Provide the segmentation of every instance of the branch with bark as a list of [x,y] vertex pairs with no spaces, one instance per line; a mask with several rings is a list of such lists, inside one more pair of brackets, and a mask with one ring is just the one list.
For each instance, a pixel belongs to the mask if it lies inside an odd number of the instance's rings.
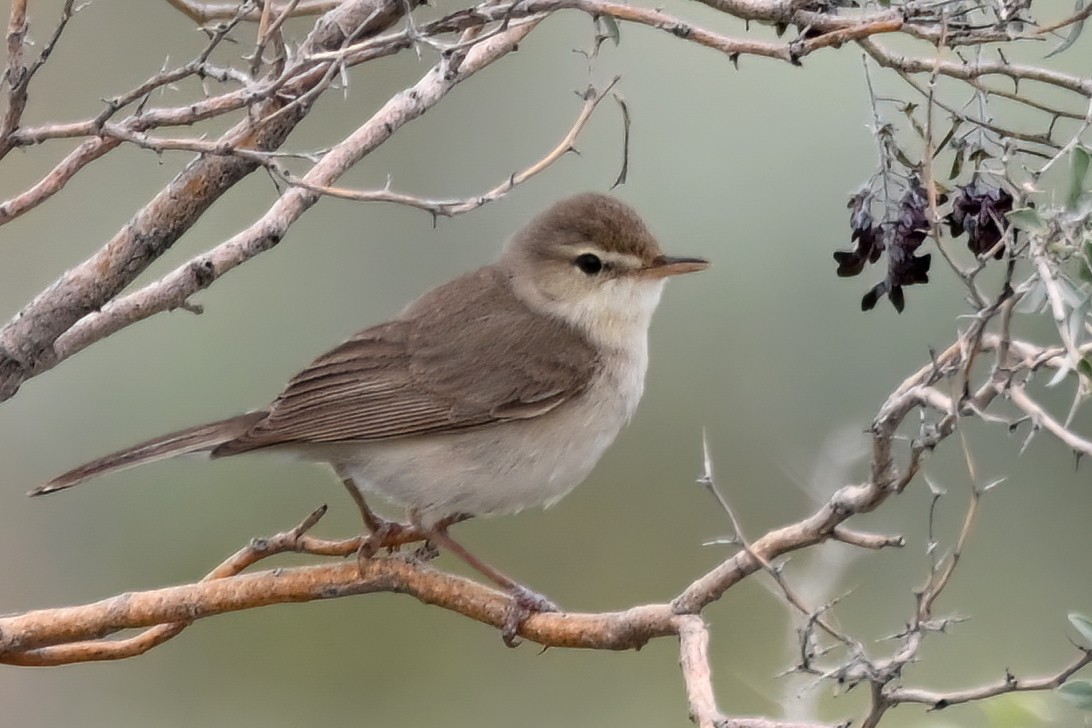
[[[867,477],[839,488],[800,520],[749,540],[716,484],[707,460],[702,482],[717,499],[735,530],[735,551],[671,598],[618,612],[534,614],[520,626],[519,636],[547,647],[628,650],[665,637],[677,639],[690,716],[701,728],[815,728],[821,724],[729,715],[716,704],[704,611],[747,577],[768,578],[801,621],[798,672],[845,686],[867,685],[871,704],[853,723],[876,727],[892,709],[913,703],[935,709],[1014,692],[1055,689],[1092,661],[1087,645],[1052,674],[943,691],[905,684],[904,669],[920,658],[923,643],[958,620],[937,611],[937,600],[955,579],[983,499],[997,483],[982,483],[961,425],[972,417],[1032,436],[1045,431],[1079,456],[1092,454],[1092,437],[1075,426],[1075,414],[1092,389],[1090,198],[1084,187],[1090,156],[1083,139],[1092,121],[1092,80],[1055,67],[1009,62],[1004,47],[1057,39],[1056,55],[1079,38],[1088,9],[1037,22],[1028,3],[993,0],[978,4],[909,1],[847,9],[840,1],[702,0],[709,9],[749,25],[739,36],[655,8],[600,0],[514,0],[459,7],[419,23],[416,0],[370,0],[213,3],[169,0],[170,5],[206,32],[208,40],[190,61],[153,71],[143,83],[109,97],[93,117],[28,126],[22,122],[37,76],[81,10],[67,1],[47,40],[31,54],[28,0],[12,0],[6,34],[6,67],[0,81],[0,165],[12,153],[76,139],[79,143],[45,174],[0,204],[0,226],[45,209],[65,186],[96,162],[126,145],[188,162],[99,250],[58,277],[0,328],[0,402],[13,397],[23,383],[131,324],[175,308],[196,309],[192,297],[289,236],[293,224],[323,196],[410,206],[437,217],[470,213],[549,169],[573,149],[584,127],[620,81],[584,91],[568,132],[534,164],[505,176],[479,195],[438,199],[392,189],[351,189],[337,184],[345,173],[479,72],[507,57],[551,15],[580,13],[596,22],[590,66],[604,41],[620,39],[620,25],[638,24],[680,42],[711,49],[738,67],[747,55],[802,66],[812,54],[856,47],[863,54],[879,159],[877,171],[850,203],[854,250],[836,254],[840,275],[855,276],[886,255],[887,273],[861,302],[868,309],[885,295],[901,312],[905,287],[927,283],[930,258],[918,251],[930,239],[967,293],[969,313],[957,338],[894,390],[874,415]],[[429,548],[403,549],[355,563],[359,540],[327,541],[309,534],[325,511],[321,508],[291,530],[250,543],[194,584],[123,595],[91,604],[0,617],[0,663],[41,666],[135,657],[174,637],[199,618],[274,604],[394,591],[500,629],[510,609],[506,594],[431,567]],[[836,541],[871,551],[904,545],[902,537],[856,531],[852,519],[890,504],[922,477],[929,453],[957,439],[970,477],[970,498],[952,548],[942,555],[930,520],[928,573],[904,628],[880,656],[827,618],[835,604],[809,604],[782,570],[786,554]],[[417,82],[398,92],[353,131],[318,151],[286,149],[292,134],[326,92],[345,87],[355,69],[406,50],[429,56],[432,64]],[[248,226],[140,289],[132,283],[233,187],[258,169],[278,183],[278,198]],[[1057,340],[1040,344],[1013,338],[1012,321],[1023,314],[1049,316]],[[1041,376],[1077,383],[1072,406],[1063,416],[1042,404]],[[1073,168],[1064,204],[1038,185],[1046,172],[1067,160]],[[1040,116],[1041,129],[1030,131],[1005,122],[996,104],[1013,102]],[[918,102],[876,94],[870,74],[888,68]],[[289,551],[323,559],[306,566],[248,572],[256,564]],[[224,63],[225,43],[253,35],[249,55]],[[285,35],[287,20],[317,17],[302,42]],[[966,234],[969,255],[953,249],[952,241]],[[196,99],[176,90],[187,83],[202,89]],[[901,54],[922,41],[931,49],[921,55]],[[980,273],[1003,265],[1000,284]],[[229,129],[213,136],[204,130],[216,121]],[[629,108],[621,103],[628,147]],[[938,162],[952,163],[946,178]]]
[[[958,418],[988,407],[1007,387],[991,376],[962,405],[941,393],[936,386],[964,374],[969,360],[982,353],[1009,351],[997,367],[1020,378],[1037,366],[1060,366],[1060,353],[987,333],[976,326],[899,386],[882,407],[872,425],[871,481],[841,487],[811,515],[754,539],[669,600],[616,612],[588,614],[566,612],[534,614],[520,626],[519,636],[546,647],[624,650],[640,648],[651,640],[670,636],[678,639],[691,714],[699,726],[765,726],[787,728],[806,724],[762,718],[729,717],[717,709],[706,652],[707,628],[701,612],[753,573],[776,574],[790,604],[808,617],[810,628],[825,627],[822,617],[829,605],[807,607],[781,579],[776,562],[789,553],[834,541],[872,550],[903,546],[902,537],[854,531],[847,524],[854,516],[872,511],[903,492],[921,469],[923,455],[956,433]],[[328,541],[307,533],[326,512],[323,506],[292,530],[253,541],[194,584],[123,595],[83,606],[38,610],[0,619],[0,663],[28,666],[45,666],[134,657],[176,636],[197,619],[256,607],[384,592],[399,593],[501,629],[506,622],[510,596],[476,582],[437,570],[428,564],[429,550],[391,553],[356,562],[359,540]],[[934,614],[935,601],[949,583],[974,515],[970,511],[959,544],[945,563],[936,562],[928,584],[919,593],[915,614],[891,656],[871,659],[861,644],[841,634],[835,636],[848,657],[841,664],[821,666],[818,662],[831,659],[830,650],[819,655],[809,634],[798,670],[819,675],[836,675],[841,683],[869,683],[874,702],[862,725],[877,725],[886,711],[903,704],[924,703],[935,709],[1009,692],[1053,689],[1092,659],[1089,649],[1055,675],[1021,679],[1009,676],[1004,683],[944,692],[906,686],[901,679],[903,668],[917,659],[924,638],[942,628],[945,619]],[[246,569],[268,558],[289,552],[337,558],[332,562],[246,573]],[[919,434],[897,464],[896,452],[900,429],[913,414],[935,411],[937,420],[921,422]],[[143,630],[132,637],[114,638],[124,630]]]
[[[500,39],[526,38],[543,17],[566,10],[655,28],[681,40],[717,50],[737,64],[742,56],[753,55],[799,64],[810,54],[855,41],[883,65],[911,74],[932,72],[971,82],[989,75],[1038,81],[1088,97],[1092,86],[1081,77],[1000,61],[970,65],[895,56],[871,39],[895,32],[953,47],[1006,39],[1024,40],[1005,24],[1000,28],[964,27],[933,6],[910,3],[900,8],[851,14],[775,2],[707,3],[713,8],[743,20],[799,29],[797,37],[786,42],[732,38],[657,10],[599,0],[525,0],[463,8],[434,21],[385,34],[408,10],[405,2],[359,1],[332,6],[321,3],[265,4],[260,14],[254,5],[174,3],[177,8],[203,23],[219,20],[207,47],[193,61],[159,72],[137,87],[110,99],[96,118],[21,129],[21,116],[33,72],[44,62],[74,12],[69,3],[54,35],[37,60],[24,69],[25,3],[13,5],[8,29],[7,108],[0,136],[0,161],[11,149],[58,139],[87,138],[38,183],[0,205],[0,225],[45,203],[81,170],[127,142],[159,153],[176,149],[200,154],[95,255],[66,273],[0,329],[0,401],[12,397],[22,383],[106,335],[152,314],[186,305],[186,299],[241,262],[275,246],[293,223],[323,192],[410,205],[428,210],[468,211],[477,206],[474,198],[437,202],[389,191],[351,192],[331,185],[339,176],[462,81],[507,54]],[[423,46],[437,50],[440,62],[414,87],[396,96],[364,126],[320,155],[284,197],[250,228],[218,247],[135,294],[119,295],[227,190],[258,167],[273,167],[279,149],[319,95],[327,91],[345,70],[406,49]],[[209,62],[210,55],[239,24],[263,21],[254,56],[256,70],[219,67]],[[149,108],[152,92],[189,78],[234,86],[195,103]],[[158,128],[189,126],[239,112],[245,117],[215,141],[158,138],[148,133]],[[310,35],[291,53],[280,35],[285,19],[324,10]],[[262,52],[272,45],[282,50],[263,63]],[[498,199],[507,187],[503,182],[485,198]],[[133,111],[121,121],[111,121],[126,107]],[[224,247],[249,251],[224,257]]]

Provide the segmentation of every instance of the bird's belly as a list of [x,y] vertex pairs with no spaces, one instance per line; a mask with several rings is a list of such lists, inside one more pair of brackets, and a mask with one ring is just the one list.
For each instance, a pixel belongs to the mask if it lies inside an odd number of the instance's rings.
[[414,510],[426,525],[455,513],[478,515],[513,513],[531,506],[552,504],[570,491],[587,476],[628,418],[632,410],[627,398],[599,396],[593,404],[585,399],[576,399],[543,416],[530,420],[511,421],[467,432],[417,437],[355,445],[352,456],[341,460],[340,465],[364,491],[372,491]]

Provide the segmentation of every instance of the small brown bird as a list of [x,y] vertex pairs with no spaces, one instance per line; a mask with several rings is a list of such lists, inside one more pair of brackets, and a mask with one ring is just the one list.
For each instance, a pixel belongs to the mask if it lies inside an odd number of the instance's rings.
[[392,320],[368,328],[322,356],[296,376],[267,408],[168,434],[106,456],[66,472],[31,492],[33,496],[66,489],[102,474],[187,453],[206,453],[215,458],[262,450],[286,451],[303,459],[329,463],[348,488],[373,533],[392,527],[369,510],[363,495],[374,492],[408,508],[410,521],[439,546],[448,548],[511,593],[524,610],[553,609],[549,603],[471,555],[448,536],[447,525],[470,516],[516,512],[528,506],[554,503],[584,479],[633,413],[642,394],[647,364],[647,331],[667,277],[706,269],[705,259],[667,257],[635,211],[617,198],[588,192],[559,201],[512,236],[499,260],[429,291]]

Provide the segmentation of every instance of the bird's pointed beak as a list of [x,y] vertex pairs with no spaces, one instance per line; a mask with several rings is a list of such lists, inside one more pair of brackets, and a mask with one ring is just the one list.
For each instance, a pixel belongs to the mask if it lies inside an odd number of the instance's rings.
[[710,266],[709,261],[700,258],[664,256],[660,255],[640,271],[642,276],[649,278],[661,278],[695,272],[703,270]]

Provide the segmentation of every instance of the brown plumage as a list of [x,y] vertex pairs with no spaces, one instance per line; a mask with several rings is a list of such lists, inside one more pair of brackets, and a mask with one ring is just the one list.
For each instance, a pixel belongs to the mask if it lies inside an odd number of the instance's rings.
[[[244,433],[212,449],[214,458],[287,443],[329,443],[372,440],[452,431],[540,415],[582,392],[590,380],[596,364],[595,350],[571,325],[555,319],[547,326],[531,325],[532,314],[513,294],[503,271],[491,266],[467,274],[432,291],[407,308],[398,319],[364,330],[317,360],[291,380],[264,415]],[[498,371],[490,365],[497,360],[512,362],[512,367]],[[483,296],[490,296],[490,305],[483,308]]]
[[662,255],[660,245],[635,210],[624,202],[613,197],[596,193],[582,193],[563,200],[536,216],[515,235],[506,253],[518,253],[540,258],[556,257],[566,244],[578,245],[593,240],[604,252],[638,256],[649,264]]
[[[167,434],[102,457],[64,473],[30,492],[35,496],[68,488],[100,475],[183,454],[209,452],[214,458],[281,446],[361,442],[463,430],[542,415],[584,392],[599,366],[595,348],[572,323],[535,314],[516,294],[511,285],[512,268],[521,264],[516,258],[554,259],[569,246],[593,241],[606,252],[634,255],[651,264],[662,252],[639,216],[627,204],[606,195],[587,193],[565,199],[536,216],[514,236],[502,260],[442,285],[421,297],[393,320],[366,329],[319,358],[293,378],[268,408]],[[509,363],[497,370],[496,361]]]

